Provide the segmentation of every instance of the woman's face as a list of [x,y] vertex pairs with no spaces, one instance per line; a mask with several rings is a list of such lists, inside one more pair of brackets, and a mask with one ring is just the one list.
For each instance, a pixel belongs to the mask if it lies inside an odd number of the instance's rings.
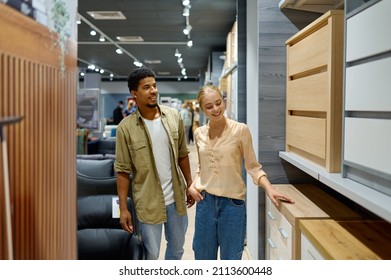
[[202,109],[204,113],[211,121],[216,120],[218,120],[224,117],[225,106],[223,100],[221,96],[218,92],[214,91],[209,91],[202,99]]

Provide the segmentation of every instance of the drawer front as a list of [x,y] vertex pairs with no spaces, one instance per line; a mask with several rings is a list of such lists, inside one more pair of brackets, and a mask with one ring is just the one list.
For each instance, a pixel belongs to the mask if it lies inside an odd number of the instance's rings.
[[327,65],[330,51],[330,28],[328,24],[295,44],[291,46],[287,45],[287,63],[288,71],[287,75],[292,76],[298,74]]
[[389,15],[391,8],[391,1],[387,0],[383,0],[371,6],[360,13],[348,19],[346,28],[346,58],[348,62],[367,57],[373,55],[382,53],[391,50],[391,37],[389,31],[386,27],[391,26],[391,18]]
[[267,255],[269,259],[274,260],[288,260],[292,259],[292,254],[287,245],[286,246],[286,241],[281,240],[280,235],[279,229],[275,227],[271,227],[266,241],[267,243]]
[[313,245],[304,234],[301,234],[301,259],[304,260],[323,260],[325,259]]
[[274,205],[268,197],[266,200],[266,219],[267,223],[269,223],[273,226],[274,226],[279,223],[281,217],[281,213],[279,211]]
[[326,120],[321,118],[302,117],[296,116],[287,116],[286,133],[286,141],[287,145],[290,145],[314,155],[325,160],[326,156]]
[[287,81],[287,110],[310,111],[321,111],[325,112],[329,109],[330,98],[328,95],[329,86],[328,85],[328,76],[327,72],[317,74],[295,80]]
[[355,66],[349,67],[346,70],[345,110],[352,111],[360,111],[391,112],[390,76],[391,62],[391,57]]
[[391,139],[391,120],[379,119],[349,118],[345,118],[344,159],[353,163],[389,174],[391,175],[391,163],[390,165],[391,151],[390,147]]
[[281,247],[287,252],[290,259],[292,258],[292,247],[293,237],[292,239],[293,233],[293,229],[291,225],[282,214],[281,217],[280,222],[277,227],[277,232],[275,232],[276,236],[277,244]]

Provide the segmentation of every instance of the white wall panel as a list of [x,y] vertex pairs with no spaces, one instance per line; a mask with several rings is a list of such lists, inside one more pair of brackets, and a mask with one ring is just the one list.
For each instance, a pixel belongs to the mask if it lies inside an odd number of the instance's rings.
[[[356,111],[391,111],[391,95],[390,91],[391,85],[391,57],[389,57],[384,59],[347,68],[346,71],[345,110]],[[391,38],[391,32],[389,37]]]
[[349,118],[345,118],[345,126],[344,159],[351,162],[383,172],[391,175],[391,120],[377,119]]
[[391,10],[391,0],[384,0],[377,3],[365,10],[347,20],[347,34],[346,32],[347,40],[346,59],[348,62],[387,51],[391,49],[391,35],[389,28],[391,25],[391,18],[389,14]]

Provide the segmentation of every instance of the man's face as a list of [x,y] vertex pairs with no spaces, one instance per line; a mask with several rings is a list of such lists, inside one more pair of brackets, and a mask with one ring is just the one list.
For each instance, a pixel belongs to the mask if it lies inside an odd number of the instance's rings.
[[158,100],[158,91],[156,83],[155,78],[151,77],[147,77],[141,80],[140,79],[137,90],[132,90],[132,94],[136,99],[137,103],[139,107],[148,107],[153,108],[157,106]]

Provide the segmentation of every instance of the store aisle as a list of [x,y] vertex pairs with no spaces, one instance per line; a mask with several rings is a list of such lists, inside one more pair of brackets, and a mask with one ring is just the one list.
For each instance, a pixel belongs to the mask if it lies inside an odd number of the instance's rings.
[[[194,256],[192,248],[192,243],[194,231],[195,213],[196,205],[194,205],[194,206],[188,209],[188,221],[189,219],[188,229],[186,235],[186,239],[185,243],[184,250],[183,260],[194,260]],[[194,177],[195,173],[197,169],[197,158],[195,145],[189,145],[190,153],[189,158],[190,156],[190,161],[192,176]],[[164,260],[165,245],[166,247],[165,243],[164,234],[163,236],[161,246],[160,255],[159,259]],[[246,247],[243,253],[243,260],[248,260],[247,248]]]

